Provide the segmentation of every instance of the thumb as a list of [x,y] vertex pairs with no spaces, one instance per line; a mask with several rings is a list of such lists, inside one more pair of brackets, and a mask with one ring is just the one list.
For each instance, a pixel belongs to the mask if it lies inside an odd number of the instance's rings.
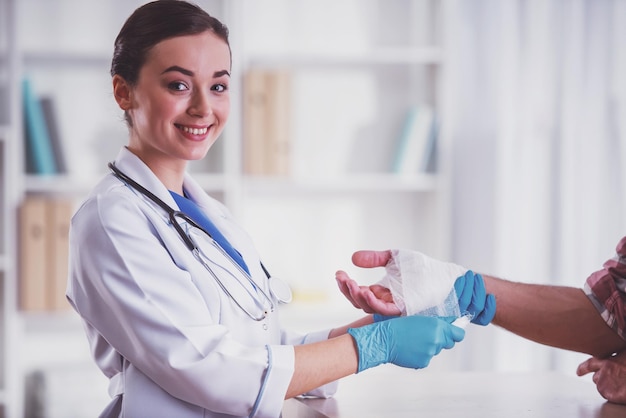
[[446,343],[443,348],[451,348],[455,342],[459,342],[463,340],[465,336],[465,329],[455,325],[451,324],[459,318],[451,316],[440,317],[436,317],[440,320],[445,322],[445,331],[444,331],[446,338],[445,337]]
[[596,372],[601,368],[603,361],[595,357],[591,357],[579,365],[576,372],[578,376],[582,376],[592,372]]
[[354,253],[352,257],[352,261],[355,266],[366,268],[380,267],[384,267],[389,261],[392,257],[391,250],[380,251],[368,250],[361,250]]
[[449,348],[453,347],[455,342],[459,342],[463,340],[465,336],[465,332],[466,333],[464,329],[453,325],[449,324],[447,325],[449,332],[448,334],[451,340],[450,343],[444,348]]

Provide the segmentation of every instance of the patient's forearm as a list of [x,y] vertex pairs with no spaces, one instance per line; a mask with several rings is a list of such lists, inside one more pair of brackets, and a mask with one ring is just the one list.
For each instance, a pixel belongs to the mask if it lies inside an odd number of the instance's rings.
[[604,321],[581,289],[570,287],[511,282],[484,275],[487,292],[496,295],[497,310],[493,323],[525,338],[547,345],[603,357],[626,348],[626,344]]

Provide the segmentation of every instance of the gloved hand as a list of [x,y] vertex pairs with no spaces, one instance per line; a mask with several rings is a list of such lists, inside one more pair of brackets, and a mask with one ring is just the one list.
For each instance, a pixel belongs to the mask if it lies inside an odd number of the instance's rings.
[[444,318],[420,316],[413,316],[393,318],[357,328],[349,328],[348,332],[354,339],[357,345],[359,359],[358,364],[358,372],[386,363],[392,363],[402,367],[419,369],[427,366],[432,358],[440,352],[442,348],[450,349],[466,335],[464,330],[450,324],[455,318]]
[[373,321],[375,322],[379,322],[398,317],[398,315],[383,315],[376,313],[374,314],[373,315]]
[[486,294],[484,281],[481,275],[470,270],[468,270],[465,274],[457,279],[454,284],[454,288],[458,298],[460,311],[462,315],[469,312],[472,316],[472,323],[480,325],[485,325],[489,324],[495,315],[496,309],[496,302],[494,294]]

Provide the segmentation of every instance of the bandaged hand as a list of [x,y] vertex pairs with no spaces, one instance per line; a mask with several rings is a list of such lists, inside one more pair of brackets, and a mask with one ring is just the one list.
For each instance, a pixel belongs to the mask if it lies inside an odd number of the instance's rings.
[[418,369],[428,366],[432,358],[443,349],[450,349],[458,342],[463,340],[465,333],[463,329],[450,324],[454,318],[445,318],[418,316],[411,316],[407,317],[398,317],[357,328],[349,328],[348,332],[355,340],[358,352],[358,372],[387,363],[391,363],[402,367]]
[[[413,278],[422,281],[429,280],[437,286],[433,293],[432,285],[424,287],[420,283],[415,283],[410,291],[413,296],[417,296],[416,302],[409,298],[409,306],[403,290],[411,283],[403,283],[401,274],[402,264],[408,264],[400,260],[400,269],[394,255],[399,250],[389,251],[359,251],[353,254],[352,261],[356,266],[365,268],[386,267],[387,274],[383,280],[377,284],[369,286],[360,286],[343,271],[337,271],[336,278],[340,291],[356,307],[370,313],[378,314],[377,318],[418,313],[426,315],[459,315],[469,313],[473,318],[471,322],[485,326],[493,319],[496,309],[495,296],[486,294],[483,277],[457,265],[438,261],[416,252],[405,253],[404,259],[419,266],[412,271]],[[428,293],[423,295],[417,292]]]

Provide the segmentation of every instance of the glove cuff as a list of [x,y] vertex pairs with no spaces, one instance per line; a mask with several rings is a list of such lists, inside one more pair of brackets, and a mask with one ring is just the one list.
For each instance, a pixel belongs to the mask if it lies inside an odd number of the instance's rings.
[[373,322],[376,323],[388,320],[389,319],[396,318],[400,316],[394,315],[388,316],[376,313],[374,314],[373,315]]
[[354,339],[356,343],[358,352],[358,367],[357,374],[368,369],[388,362],[386,342],[379,331],[380,327],[384,322],[376,323],[357,328],[349,328],[347,331]]

